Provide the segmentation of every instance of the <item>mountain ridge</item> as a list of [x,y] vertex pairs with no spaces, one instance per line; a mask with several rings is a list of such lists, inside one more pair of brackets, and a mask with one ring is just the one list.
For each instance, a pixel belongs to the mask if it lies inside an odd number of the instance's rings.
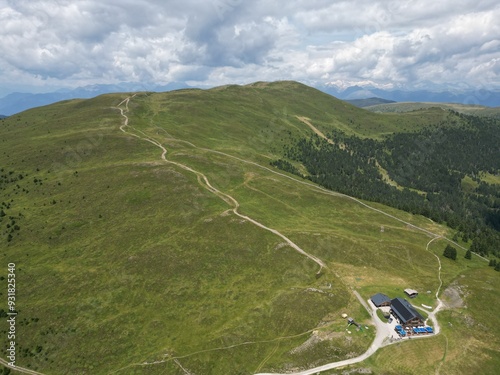
[[377,97],[373,97],[369,98],[345,100],[347,102],[358,107],[363,108],[377,105],[393,103],[397,103],[395,101],[391,100],[389,100]]
[[187,84],[174,82],[166,85],[158,85],[124,82],[117,84],[99,84],[80,87],[73,89],[62,89],[46,93],[30,93],[14,92],[0,98],[0,112],[6,115],[10,115],[21,112],[28,109],[51,104],[56,103],[60,101],[74,99],[89,99],[104,94],[137,91],[167,91],[191,87]]
[[[336,86],[319,84],[312,86],[342,100],[348,100],[365,99],[371,97],[378,97],[398,102],[419,102],[424,101],[483,105],[491,107],[500,106],[500,91],[490,90],[478,90],[470,89],[459,91],[446,91],[387,89],[383,89],[370,86],[351,86],[340,88]],[[46,93],[25,93],[15,92],[0,98],[0,113],[11,115],[31,108],[51,104],[63,100],[79,98],[85,99],[108,93],[144,91],[163,92],[187,88],[195,88],[184,82],[174,82],[163,85],[152,83],[123,82],[115,84],[99,84],[80,87],[73,89],[61,89]],[[240,85],[240,86],[251,85],[256,83]],[[210,87],[199,87],[204,90]]]
[[339,88],[335,86],[319,85],[316,87],[325,92],[344,100],[358,99],[362,99],[370,97],[379,97],[397,102],[418,102],[455,103],[467,105],[482,105],[490,107],[496,107],[500,106],[500,90],[482,88],[476,89],[472,88],[459,90],[435,90],[417,89],[413,90],[393,89],[383,89],[371,86],[352,86],[345,88]]
[[[190,89],[161,93],[107,94],[90,99],[65,101],[19,113],[0,122],[1,208],[0,223],[4,262],[16,263],[16,280],[23,297],[18,330],[23,339],[16,364],[44,373],[96,373],[181,374],[187,371],[203,374],[246,374],[306,369],[366,353],[374,338],[373,319],[352,294],[354,288],[365,300],[378,291],[394,297],[404,297],[403,286],[434,293],[420,293],[413,303],[436,306],[435,291],[456,285],[467,290],[467,307],[441,311],[437,319],[453,324],[441,327],[450,344],[445,347],[442,336],[401,342],[383,349],[353,368],[369,368],[376,372],[405,368],[415,372],[487,373],[498,365],[498,317],[489,307],[498,304],[498,275],[480,256],[464,259],[467,243],[457,238],[457,261],[441,256],[454,230],[420,216],[322,189],[312,183],[273,168],[269,163],[281,155],[282,148],[315,134],[301,119],[306,119],[326,136],[337,130],[369,142],[385,138],[394,133],[430,131],[446,121],[460,121],[459,115],[437,108],[402,114],[378,114],[365,111],[300,83],[286,81],[224,86],[208,90]],[[317,263],[299,253],[281,237],[256,225],[245,216],[281,233],[326,265],[319,273]],[[364,330],[347,329],[344,312],[361,325]],[[470,314],[481,329],[470,329],[464,322],[464,314]],[[234,214],[230,196],[237,200],[242,217]],[[461,354],[465,344],[478,362]],[[0,321],[0,330],[8,329],[6,319]],[[439,275],[437,257],[444,271]],[[6,276],[0,282],[7,289]],[[481,356],[487,350],[491,357]]]
[[447,110],[451,110],[466,114],[481,116],[485,116],[497,118],[500,118],[500,107],[492,107],[476,105],[470,105],[451,103],[408,102],[407,102],[401,102],[397,103],[384,103],[363,107],[366,109],[374,112],[385,113],[400,113],[418,110],[438,107]]

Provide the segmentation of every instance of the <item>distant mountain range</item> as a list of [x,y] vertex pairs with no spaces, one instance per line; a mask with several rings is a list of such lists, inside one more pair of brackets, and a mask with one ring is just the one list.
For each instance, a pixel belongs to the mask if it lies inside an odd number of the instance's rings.
[[0,119],[1,119],[8,117],[4,115],[0,115]]
[[396,103],[395,101],[383,99],[381,98],[374,97],[365,99],[360,99],[344,100],[347,102],[351,104],[361,108],[383,104]]
[[425,90],[410,91],[399,89],[384,89],[368,86],[352,86],[345,88],[339,87],[332,85],[316,86],[320,90],[343,100],[350,100],[372,98],[382,98],[386,100],[398,102],[425,102],[470,104],[494,107],[500,106],[500,90],[473,89],[465,90],[460,90],[454,89],[449,91]]
[[[413,91],[381,89],[369,86],[361,86],[339,87],[332,85],[323,85],[316,88],[340,99],[345,100],[359,107],[363,107],[394,102],[428,102],[472,104],[494,107],[500,106],[500,90],[436,91],[425,90]],[[35,107],[43,106],[64,100],[80,98],[85,99],[108,93],[147,91],[162,92],[191,87],[184,82],[175,82],[163,85],[124,82],[117,84],[104,84],[81,87],[71,90],[61,90],[45,93],[12,93],[0,99],[0,113],[7,116]]]

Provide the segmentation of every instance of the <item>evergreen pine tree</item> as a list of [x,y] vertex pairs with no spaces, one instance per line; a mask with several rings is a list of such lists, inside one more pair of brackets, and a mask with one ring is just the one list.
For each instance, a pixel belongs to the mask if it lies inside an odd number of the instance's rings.
[[457,250],[453,247],[449,245],[447,245],[444,251],[443,256],[444,256],[453,260],[456,260],[457,254]]

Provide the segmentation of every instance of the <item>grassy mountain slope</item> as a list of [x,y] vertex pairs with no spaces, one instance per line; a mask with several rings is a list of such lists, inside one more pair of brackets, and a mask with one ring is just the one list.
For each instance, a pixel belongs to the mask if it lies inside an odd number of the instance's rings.
[[[1,206],[6,215],[0,221],[4,278],[8,262],[16,263],[17,299],[17,364],[48,374],[184,374],[182,367],[195,374],[233,374],[309,367],[362,354],[371,343],[374,329],[348,334],[341,313],[348,313],[358,321],[369,325],[369,317],[349,290],[354,287],[367,299],[375,290],[401,297],[403,287],[436,291],[439,285],[436,257],[425,249],[430,237],[423,232],[343,196],[328,192],[263,168],[291,138],[310,134],[311,130],[294,116],[308,116],[322,131],[339,128],[361,136],[379,137],[396,130],[430,126],[448,113],[435,109],[402,116],[375,114],[361,110],[305,86],[291,82],[222,87],[210,90],[184,90],[161,94],[141,93],[132,97],[128,105],[129,133],[119,131],[124,120],[117,107],[128,94],[107,95],[88,100],[68,101],[24,112],[0,121]],[[477,373],[498,363],[498,318],[487,309],[479,310],[474,320],[479,332],[456,330],[447,340],[456,348],[461,340],[476,340],[470,347],[471,356],[490,350],[472,369]],[[442,265],[445,287],[455,281],[467,284],[472,302],[485,281],[492,287],[490,306],[498,305],[498,274],[477,257],[465,262],[461,249],[459,261]],[[161,159],[161,149],[132,135],[153,137],[168,150],[166,158],[203,173],[214,187],[238,200],[241,213],[284,234],[308,253],[321,258],[327,266],[318,277],[318,265],[285,244],[283,239],[233,214],[230,205],[208,190],[195,174]],[[440,235],[452,235],[451,231],[424,218],[372,203],[377,208]],[[421,342],[436,353],[445,349],[441,335]],[[443,363],[440,371],[453,371],[466,359],[458,357]],[[403,356],[398,361],[410,374],[420,368]],[[441,257],[446,241],[434,241],[431,251]],[[417,303],[436,304],[433,296],[423,293]],[[301,347],[313,334],[327,339]],[[441,358],[432,358],[427,367],[434,369],[441,364]],[[380,360],[391,361],[390,353],[380,351]],[[0,328],[5,334],[8,326],[3,318]],[[5,301],[6,280],[0,281]]]
[[461,113],[480,116],[485,116],[497,118],[500,118],[500,108],[496,107],[489,107],[478,105],[469,105],[454,103],[436,103],[414,102],[405,102],[403,103],[386,103],[364,106],[364,108],[373,112],[382,113],[401,113],[424,109],[436,108],[441,108],[445,110],[453,110]]
[[294,116],[302,116],[314,118],[315,125],[325,133],[332,129],[337,129],[363,137],[372,137],[377,138],[390,133],[405,130],[409,131],[436,124],[450,115],[446,112],[436,108],[402,116],[390,116],[377,114],[362,110],[310,87],[294,82],[277,82],[275,83],[257,83],[245,86],[225,86],[209,90],[180,90],[164,94],[153,94],[144,98],[137,98],[140,104],[141,99],[154,103],[148,112],[139,114],[144,118],[149,117],[167,127],[175,124],[172,135],[181,134],[200,139],[203,144],[198,146],[223,148],[247,147],[253,151],[269,152],[269,146],[280,143],[287,134],[298,135],[309,134],[309,129]]

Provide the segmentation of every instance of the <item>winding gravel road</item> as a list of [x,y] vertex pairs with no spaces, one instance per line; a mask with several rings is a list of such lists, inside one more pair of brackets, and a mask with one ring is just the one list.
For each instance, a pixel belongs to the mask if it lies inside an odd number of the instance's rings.
[[[318,264],[322,268],[326,266],[322,260],[306,252],[281,233],[249,217],[238,212],[239,204],[237,200],[228,194],[224,193],[212,186],[205,175],[183,164],[172,161],[166,159],[167,149],[158,141],[151,138],[143,132],[128,125],[129,120],[126,114],[128,110],[128,104],[131,97],[128,97],[117,106],[121,114],[124,118],[124,122],[120,129],[123,132],[153,144],[162,150],[161,158],[166,162],[175,165],[196,175],[200,184],[208,190],[219,197],[233,207],[232,212],[236,215],[280,237],[284,240],[293,248],[300,253],[306,256]],[[287,375],[308,375],[317,374],[323,371],[354,364],[363,361],[372,355],[380,348],[391,343],[387,338],[391,335],[390,329],[388,325],[379,319],[376,313],[376,308],[369,306],[356,291],[352,291],[371,316],[376,328],[376,335],[374,340],[366,352],[357,357],[327,364],[314,368],[294,373],[287,373]],[[343,194],[332,192],[307,182],[297,180],[279,172],[274,171],[257,163],[249,161],[221,152],[208,149],[200,148],[191,143],[186,141],[181,141],[190,145],[195,148],[221,154],[246,163],[258,166],[271,172],[293,180],[300,183],[305,184],[332,195],[341,196],[351,199],[364,206],[396,220],[404,223],[433,237],[427,244],[426,249],[427,251],[431,242],[439,238],[449,240],[423,228],[411,224],[381,210],[375,208],[353,197]],[[439,288],[436,294],[438,305],[435,310],[429,313],[429,318],[433,321],[435,329],[435,334],[439,334],[439,325],[435,316],[442,306],[442,301],[438,298]],[[126,131],[125,127],[130,127],[135,131],[141,133],[144,137]],[[439,270],[438,272],[441,288],[442,282],[440,277],[441,265],[439,262]],[[255,375],[272,375],[267,373],[261,373]],[[125,111],[121,106],[125,103]]]
[[381,347],[389,344],[386,340],[391,333],[388,325],[379,319],[376,313],[376,309],[371,308],[366,301],[364,301],[357,291],[353,291],[354,294],[372,317],[372,319],[376,327],[376,335],[374,340],[366,352],[357,357],[345,360],[329,363],[321,366],[297,372],[283,374],[275,373],[260,373],[254,375],[315,375],[325,371],[358,363],[363,361],[371,356]]
[[[212,186],[205,175],[183,164],[166,159],[167,149],[158,141],[150,137],[143,132],[130,126],[127,114],[129,101],[135,94],[121,101],[116,108],[124,119],[119,129],[124,133],[155,145],[162,150],[161,159],[167,163],[175,165],[196,175],[199,183],[205,188],[223,200],[232,207],[231,211],[237,216],[249,222],[282,238],[288,245],[320,266],[320,270],[326,267],[325,263],[317,257],[308,253],[278,231],[267,226],[249,217],[238,212],[240,205],[236,199]],[[391,334],[389,326],[378,318],[375,308],[368,305],[357,292],[353,290],[354,294],[371,315],[376,328],[376,337],[366,352],[357,357],[327,364],[315,368],[293,373],[289,373],[285,375],[313,375],[329,370],[361,362],[371,356],[380,348],[391,343],[386,339]],[[426,247],[426,251],[434,240],[443,239],[465,250],[465,248],[447,238],[417,226],[369,205],[358,199],[345,194],[334,192],[308,182],[300,180],[253,162],[219,151],[198,147],[188,141],[176,140],[188,144],[195,148],[222,155],[247,163],[294,181],[325,194],[348,198],[369,209],[389,217],[423,232],[432,237]],[[434,254],[438,260],[439,266],[438,274],[440,285],[436,293],[438,304],[432,312],[428,312],[428,316],[434,323],[435,334],[440,333],[440,327],[435,315],[445,306],[439,298],[440,289],[442,285],[441,275],[441,263],[439,257]],[[20,367],[11,367],[6,360],[0,358],[0,364],[10,368],[17,372],[34,375],[45,375],[36,371]],[[127,126],[144,136],[140,136],[126,130]],[[303,118],[297,117],[311,127],[314,131],[314,127]],[[282,374],[259,373],[258,375],[280,375]],[[320,136],[325,137],[321,132]]]
[[[219,197],[233,207],[232,212],[239,217],[250,222],[255,225],[272,233],[280,237],[291,247],[301,254],[312,260],[320,266],[319,274],[322,268],[326,268],[325,263],[317,257],[308,253],[301,248],[287,237],[278,231],[267,226],[249,217],[238,212],[240,206],[238,201],[236,199],[212,186],[206,176],[200,172],[180,163],[166,159],[167,149],[158,141],[149,137],[141,131],[131,127],[129,124],[129,119],[126,113],[128,110],[128,103],[132,97],[128,97],[117,106],[121,114],[124,118],[124,122],[120,129],[123,132],[153,144],[162,150],[161,158],[166,162],[177,166],[196,175],[200,184],[208,190]],[[144,137],[125,131],[126,127],[129,127],[139,132],[144,135]],[[125,103],[125,111],[121,106]]]

